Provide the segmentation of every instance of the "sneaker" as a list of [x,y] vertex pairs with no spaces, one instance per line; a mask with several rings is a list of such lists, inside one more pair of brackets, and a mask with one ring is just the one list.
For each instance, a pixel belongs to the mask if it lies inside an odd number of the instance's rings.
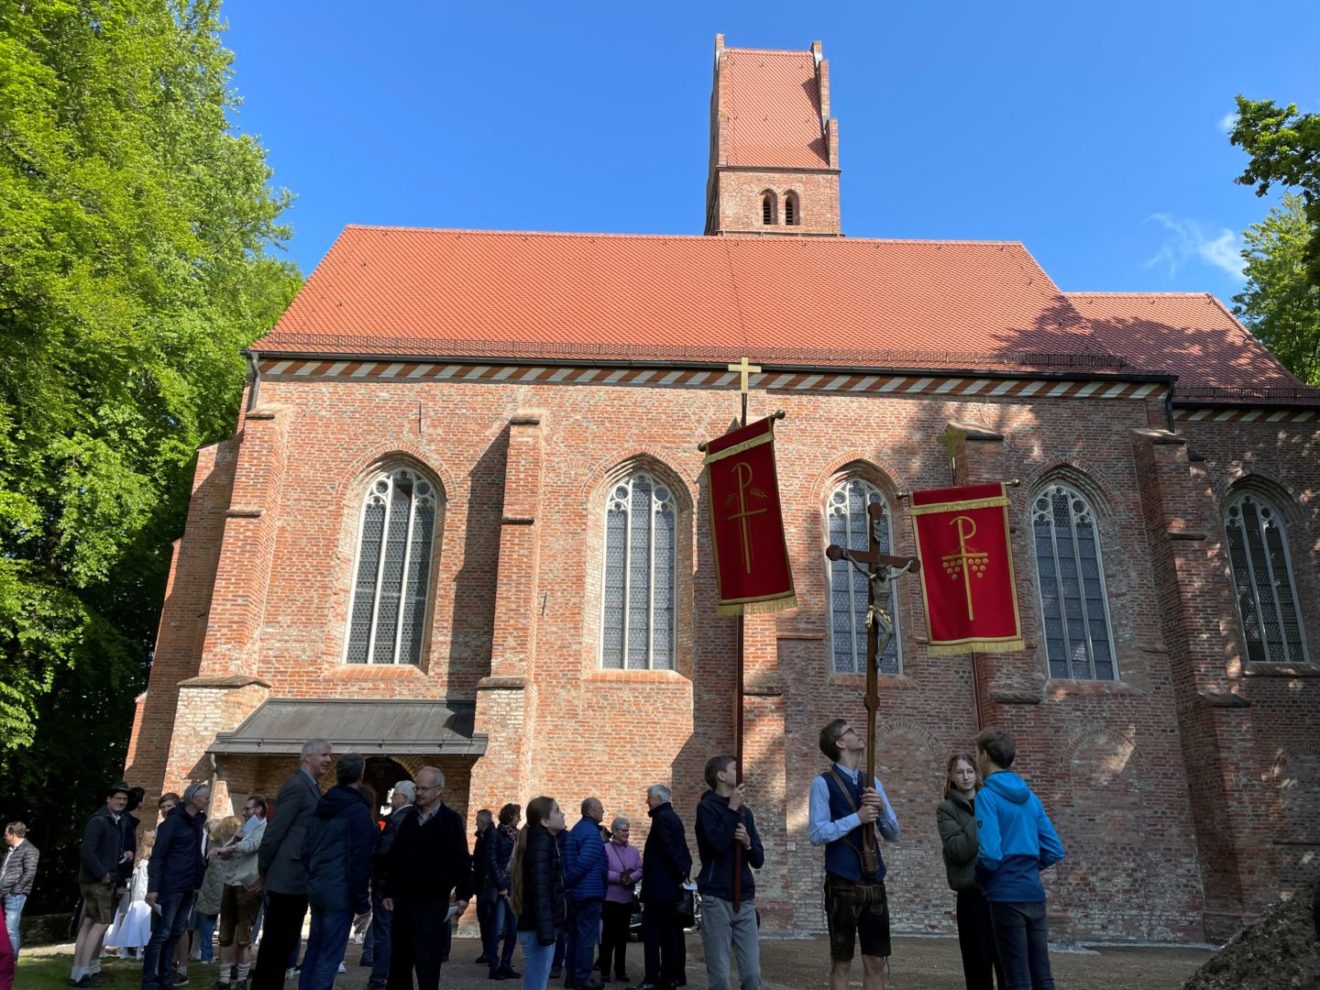
[[505,979],[516,979],[520,978],[521,974],[513,969],[511,966],[502,966],[499,970],[503,975]]
[[342,961],[338,964],[337,973],[340,974],[345,974],[347,971]]
[[189,981],[189,978],[186,972],[180,972],[176,971],[172,979],[172,985],[176,987],[188,985]]
[[483,954],[478,957],[473,962],[478,965],[489,965],[490,960]]
[[292,979],[296,976],[297,972],[296,968],[291,967],[286,969],[284,977],[285,982],[286,982]]

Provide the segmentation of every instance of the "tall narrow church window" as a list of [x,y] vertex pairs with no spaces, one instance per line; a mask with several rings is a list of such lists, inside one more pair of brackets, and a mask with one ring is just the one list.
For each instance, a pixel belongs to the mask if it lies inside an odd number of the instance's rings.
[[762,194],[762,221],[763,225],[774,225],[777,221],[777,205],[775,197],[772,192],[767,191]]
[[1301,663],[1306,661],[1303,633],[1298,615],[1296,591],[1287,548],[1287,538],[1279,513],[1269,502],[1252,493],[1242,493],[1230,499],[1225,508],[1225,526],[1231,571],[1249,662]]
[[[832,664],[835,673],[865,673],[867,632],[865,621],[868,607],[866,576],[848,562],[840,560],[831,562],[828,573],[831,616]],[[886,508],[879,542],[881,551],[890,554],[892,541],[890,514],[880,491],[873,485],[859,478],[849,478],[838,484],[832,492],[827,507],[827,530],[829,543],[856,548],[868,547],[867,505],[878,504]],[[900,674],[900,661],[896,582],[891,584],[890,600],[883,604],[895,622],[895,633],[879,660],[879,673]]]
[[1102,562],[1093,509],[1082,495],[1072,488],[1054,483],[1036,495],[1032,510],[1033,532],[1050,677],[1055,678],[1114,680],[1116,672]]
[[795,225],[799,222],[798,217],[798,208],[797,197],[795,193],[791,192],[785,195],[784,206],[785,225]]
[[434,486],[414,470],[400,466],[382,471],[371,481],[362,508],[355,579],[352,594],[346,654],[346,663],[419,664],[425,625],[438,502]]
[[608,669],[674,669],[677,517],[674,495],[667,486],[651,475],[640,471],[613,486],[606,501],[604,598],[602,621],[601,665]]

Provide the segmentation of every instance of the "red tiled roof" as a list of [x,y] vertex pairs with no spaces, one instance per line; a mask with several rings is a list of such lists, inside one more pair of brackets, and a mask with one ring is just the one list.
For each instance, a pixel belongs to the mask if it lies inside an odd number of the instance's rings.
[[1066,293],[1067,297],[1088,321],[1100,345],[1125,358],[1138,368],[1167,370],[1180,376],[1175,392],[1179,398],[1208,400],[1293,399],[1313,402],[1320,399],[1320,391],[1303,385],[1209,293]]
[[722,107],[725,117],[727,164],[736,166],[829,167],[822,129],[814,58],[811,52],[777,51],[725,48],[720,71],[729,81],[727,106]]
[[401,355],[452,355],[716,359],[743,354],[768,362],[872,367],[1086,365],[1116,370],[1117,362],[1087,334],[1084,321],[1020,243],[846,239],[762,239],[464,231],[350,226],[346,228],[271,333],[252,346],[262,352]]

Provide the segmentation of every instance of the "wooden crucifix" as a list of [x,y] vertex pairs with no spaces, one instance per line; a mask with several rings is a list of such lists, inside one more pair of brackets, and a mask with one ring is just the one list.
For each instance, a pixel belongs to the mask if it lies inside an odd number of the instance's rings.
[[[921,562],[915,557],[895,556],[881,552],[880,547],[885,525],[883,505],[872,503],[867,506],[868,528],[868,547],[864,552],[832,544],[826,548],[826,556],[832,561],[845,560],[866,575],[868,593],[865,706],[867,711],[866,755],[867,759],[865,787],[873,787],[875,778],[876,721],[879,702],[878,685],[878,665],[893,635],[894,627],[893,619],[885,607],[888,601],[890,580],[905,572],[918,573]],[[868,823],[864,828],[865,848],[876,848],[875,823]]]

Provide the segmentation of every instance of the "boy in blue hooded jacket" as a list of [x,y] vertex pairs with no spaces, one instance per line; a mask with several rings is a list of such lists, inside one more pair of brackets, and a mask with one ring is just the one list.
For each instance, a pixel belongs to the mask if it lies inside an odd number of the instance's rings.
[[990,905],[998,951],[1009,990],[1054,990],[1048,955],[1048,935],[1045,914],[1045,894],[1039,872],[1064,858],[1066,852],[1040,801],[1021,777],[1009,770],[1017,754],[1014,738],[1005,730],[990,727],[979,734],[976,740],[978,766],[985,782],[975,801],[979,848],[976,875]]

